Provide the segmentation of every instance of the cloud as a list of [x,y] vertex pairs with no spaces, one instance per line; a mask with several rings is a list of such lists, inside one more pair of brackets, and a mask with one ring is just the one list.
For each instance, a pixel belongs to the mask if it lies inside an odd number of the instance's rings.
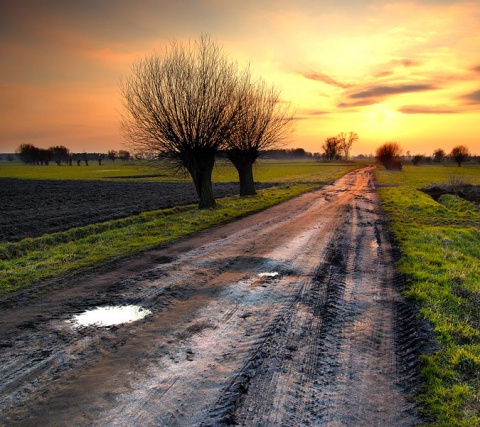
[[480,90],[478,90],[471,93],[465,95],[460,98],[464,100],[469,104],[480,104]]
[[421,63],[422,62],[405,58],[404,59],[397,61],[394,62],[398,63],[407,68],[421,65]]
[[480,73],[480,65],[475,67],[474,66],[473,71]]
[[383,71],[376,74],[375,77],[379,78],[388,77],[392,76],[394,74],[393,71]]
[[305,113],[312,116],[316,116],[330,114],[330,112],[329,111],[319,110],[310,110]]
[[386,86],[375,86],[371,87],[366,90],[349,95],[349,98],[356,99],[375,98],[408,93],[425,91],[438,89],[435,85],[427,84],[402,84],[404,85]]
[[337,105],[338,108],[349,108],[367,106],[377,103],[377,99],[367,99],[363,100],[354,102],[342,102],[338,104]]
[[311,73],[302,73],[303,76],[308,79],[325,83],[334,86],[345,89],[351,87],[351,84],[344,83],[337,80],[323,73],[309,72]]
[[441,107],[437,106],[406,106],[398,109],[399,112],[406,114],[454,114],[461,113],[461,111],[450,108]]

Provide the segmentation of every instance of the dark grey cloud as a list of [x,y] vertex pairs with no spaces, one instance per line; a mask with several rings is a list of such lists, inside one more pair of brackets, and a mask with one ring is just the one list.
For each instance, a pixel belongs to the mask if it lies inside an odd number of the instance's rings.
[[475,67],[474,66],[473,71],[480,73],[480,65]]
[[383,85],[379,86],[375,86],[371,87],[366,90],[354,93],[348,96],[350,97],[348,98],[355,99],[372,98],[385,97],[385,96],[424,91],[434,90],[438,88],[434,85],[428,84],[403,84],[405,85],[385,86]]

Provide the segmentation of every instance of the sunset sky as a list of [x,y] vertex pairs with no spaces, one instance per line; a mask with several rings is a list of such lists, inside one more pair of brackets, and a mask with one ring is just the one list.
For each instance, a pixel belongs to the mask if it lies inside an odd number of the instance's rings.
[[204,32],[219,42],[232,59],[242,64],[250,63],[255,73],[282,88],[283,97],[296,109],[297,127],[289,147],[301,147],[312,152],[320,152],[324,139],[342,132],[356,131],[361,139],[353,148],[353,154],[368,154],[385,141],[397,140],[406,152],[431,155],[434,149],[441,148],[448,152],[456,145],[465,144],[472,153],[480,154],[480,1],[429,0],[393,1],[365,0],[137,0],[0,0],[0,152],[13,152],[21,143],[30,143],[43,148],[63,144],[75,152],[103,152],[125,148],[118,123],[121,106],[118,84],[122,76],[129,75],[132,62],[174,40],[196,39]]

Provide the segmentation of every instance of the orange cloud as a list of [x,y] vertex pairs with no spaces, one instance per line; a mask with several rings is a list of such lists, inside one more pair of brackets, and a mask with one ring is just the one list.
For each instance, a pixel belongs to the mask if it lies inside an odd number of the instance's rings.
[[436,106],[406,106],[398,109],[399,112],[406,114],[457,114],[462,112],[456,109],[442,107]]
[[350,84],[341,82],[327,75],[328,74],[313,72],[309,72],[311,73],[302,73],[303,76],[308,79],[325,83],[329,85],[335,86],[341,88],[347,88],[353,86]]
[[472,92],[465,95],[460,98],[464,100],[468,103],[466,104],[473,104],[475,105],[480,104],[480,90],[479,90]]
[[426,91],[431,90],[435,90],[438,88],[436,86],[429,84],[401,84],[403,85],[391,86],[377,86],[371,87],[363,91],[357,92],[349,95],[349,98],[354,99],[361,98],[359,99],[367,98],[371,98],[375,99],[379,98],[383,98],[387,96],[394,95],[416,92]]

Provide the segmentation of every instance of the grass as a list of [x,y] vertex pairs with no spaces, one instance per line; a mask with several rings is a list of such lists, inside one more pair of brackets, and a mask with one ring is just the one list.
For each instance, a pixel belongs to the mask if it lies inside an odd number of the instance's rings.
[[[237,196],[219,200],[217,208],[206,210],[199,210],[192,205],[148,212],[122,219],[100,223],[34,238],[29,238],[16,242],[0,244],[0,295],[27,289],[33,284],[42,281],[56,279],[101,266],[112,261],[138,253],[218,224],[222,224],[267,208],[318,187],[318,181],[330,181],[357,167],[353,165],[343,166],[336,165],[316,167],[311,165],[307,167],[307,173],[302,173],[301,165],[294,167],[295,174],[290,178],[297,183],[273,187],[259,192],[257,196],[241,198]],[[281,174],[282,166],[278,164],[268,166],[273,170],[265,172],[271,176],[281,176],[287,181],[290,164]],[[300,176],[307,183],[301,183]]]
[[[53,163],[47,166],[29,165],[18,163],[0,163],[0,178],[38,179],[59,180],[92,180],[115,179],[150,181],[190,181],[190,177],[184,174],[174,174],[173,170],[165,164],[158,164],[154,167],[143,162],[124,162],[118,160],[114,162],[106,161],[100,166],[95,162],[90,162],[88,168],[83,162],[80,167],[75,164],[71,166],[58,166]],[[311,181],[330,181],[338,177],[338,173],[347,170],[351,170],[352,164],[340,164],[322,163],[314,161],[280,161],[260,159],[254,167],[254,174],[256,182],[304,182],[306,178]],[[231,162],[220,160],[216,162],[212,177],[214,182],[233,182],[238,181],[238,175]]]
[[480,167],[408,166],[401,172],[389,172],[377,168],[376,178],[379,183],[388,185],[379,189],[382,205],[390,220],[390,227],[402,253],[397,268],[408,278],[404,293],[420,308],[420,314],[432,324],[439,350],[422,357],[421,384],[417,397],[425,414],[431,421],[431,425],[449,427],[480,426],[480,211],[472,204],[452,195],[442,196],[438,203],[418,189],[428,184],[456,181],[480,184]]

